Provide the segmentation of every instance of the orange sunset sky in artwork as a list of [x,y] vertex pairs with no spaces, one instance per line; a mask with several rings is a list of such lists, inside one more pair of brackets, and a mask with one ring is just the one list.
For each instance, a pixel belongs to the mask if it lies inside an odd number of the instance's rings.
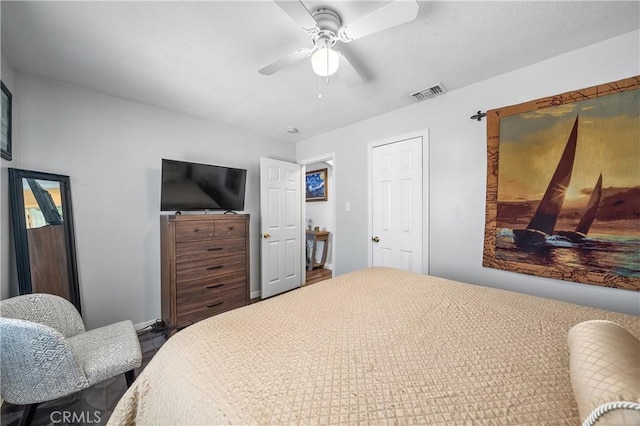
[[567,142],[575,117],[579,116],[578,139],[572,177],[567,192],[564,205],[568,207],[574,205],[585,204],[600,174],[603,174],[603,188],[611,187],[622,188],[640,187],[640,89],[627,92],[505,117],[500,120],[499,170],[498,179],[498,201],[511,202],[541,200]]

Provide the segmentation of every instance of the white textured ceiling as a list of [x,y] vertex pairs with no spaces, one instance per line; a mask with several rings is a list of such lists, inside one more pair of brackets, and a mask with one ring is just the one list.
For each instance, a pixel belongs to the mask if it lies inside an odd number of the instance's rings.
[[[435,83],[442,83],[449,91],[636,29],[640,28],[640,2],[597,1],[519,2],[429,2],[421,1],[417,20],[346,44],[343,50],[367,80],[359,87],[349,88],[335,75],[328,84],[314,75],[307,59],[271,76],[264,76],[256,72],[259,68],[298,48],[312,45],[302,29],[272,1],[144,2],[12,2],[2,0],[2,51],[17,70],[128,99],[190,114],[249,129],[261,134],[297,141],[413,103],[409,94]],[[310,11],[321,6],[335,8],[346,24],[386,3],[378,1],[303,1]],[[291,126],[301,129],[297,135],[285,134],[284,129]]]

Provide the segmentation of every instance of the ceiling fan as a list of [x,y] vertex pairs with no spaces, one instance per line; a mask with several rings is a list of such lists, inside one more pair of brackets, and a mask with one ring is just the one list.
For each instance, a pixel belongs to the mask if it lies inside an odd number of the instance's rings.
[[414,0],[397,0],[370,13],[349,24],[343,24],[339,14],[335,10],[323,7],[310,12],[300,0],[290,1],[283,0],[274,2],[297,23],[311,38],[313,46],[309,48],[300,48],[268,65],[259,69],[259,74],[270,75],[305,58],[311,57],[312,68],[317,75],[324,77],[332,76],[340,67],[340,76],[350,88],[362,82],[362,78],[343,53],[332,48],[338,42],[347,43],[377,32],[414,20],[417,15],[419,4]]

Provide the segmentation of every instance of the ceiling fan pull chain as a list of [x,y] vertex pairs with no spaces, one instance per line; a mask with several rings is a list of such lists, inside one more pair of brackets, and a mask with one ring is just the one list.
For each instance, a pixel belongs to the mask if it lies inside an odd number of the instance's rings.
[[322,95],[321,91],[322,85],[322,77],[318,76],[318,98],[321,99],[322,99]]
[[327,76],[326,74],[327,80],[327,84],[329,81],[329,59],[330,55],[328,54],[329,50],[328,51],[329,47],[326,47],[327,51],[326,60],[326,64]]

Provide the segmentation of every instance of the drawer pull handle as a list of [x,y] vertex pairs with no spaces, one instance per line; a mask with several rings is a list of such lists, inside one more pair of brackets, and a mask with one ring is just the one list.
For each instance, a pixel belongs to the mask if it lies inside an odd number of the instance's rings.
[[219,265],[217,266],[213,266],[205,268],[208,270],[211,270],[220,269],[224,267],[224,265]]
[[224,300],[219,300],[221,301],[218,301],[208,305],[205,305],[209,308],[210,308],[220,305],[224,303]]
[[215,248],[208,248],[207,251],[217,251],[222,250],[222,247],[219,247]]
[[211,285],[205,287],[208,289],[210,289],[222,287],[225,284],[214,284],[216,285]]
[[194,229],[193,233],[194,232],[195,233],[199,232],[199,230],[198,228]]
[[228,227],[228,231],[229,229],[230,231],[234,229],[234,227]]

